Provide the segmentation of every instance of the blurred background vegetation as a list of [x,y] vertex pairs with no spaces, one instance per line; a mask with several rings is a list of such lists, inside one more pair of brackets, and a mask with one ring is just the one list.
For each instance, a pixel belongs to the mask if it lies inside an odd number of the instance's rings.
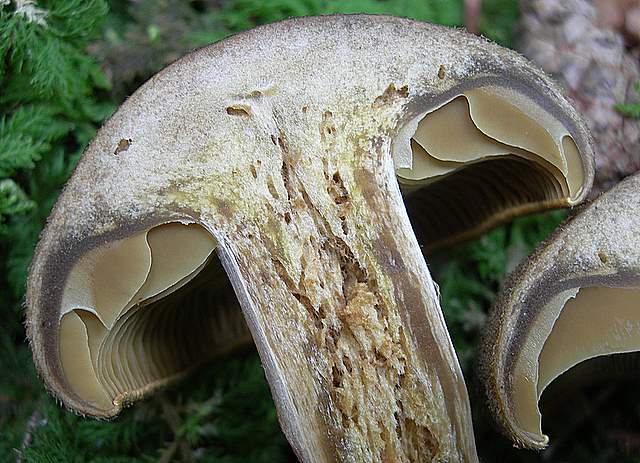
[[[0,260],[2,267],[0,274],[0,460],[31,462],[133,461],[272,462],[296,461],[282,435],[257,353],[251,348],[222,358],[181,384],[133,407],[112,423],[84,419],[64,410],[47,395],[34,370],[22,323],[25,276],[41,228],[64,183],[94,132],[122,101],[154,73],[191,50],[255,26],[292,16],[361,12],[390,14],[461,27],[463,18],[462,0],[117,0],[108,3],[102,0],[0,0]],[[622,461],[620,455],[606,439],[607,420],[579,426],[553,455],[516,450],[494,430],[474,392],[473,370],[478,333],[504,275],[564,218],[563,211],[519,220],[433,259],[434,275],[440,286],[446,318],[470,387],[476,421],[479,451],[484,461]],[[485,0],[479,25],[481,34],[510,47],[519,10],[517,0]]]

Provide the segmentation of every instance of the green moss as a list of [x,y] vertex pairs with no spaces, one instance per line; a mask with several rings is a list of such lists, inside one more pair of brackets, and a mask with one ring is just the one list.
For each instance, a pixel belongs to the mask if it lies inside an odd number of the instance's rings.
[[[619,112],[628,117],[635,118],[640,118],[640,103],[632,103],[628,104],[618,104],[614,106]],[[636,92],[640,95],[640,83],[636,83],[635,88]]]

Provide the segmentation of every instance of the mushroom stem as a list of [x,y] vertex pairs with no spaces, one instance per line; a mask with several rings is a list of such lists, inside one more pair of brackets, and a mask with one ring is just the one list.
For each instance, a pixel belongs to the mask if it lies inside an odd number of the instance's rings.
[[274,203],[285,211],[282,215],[273,214],[254,229],[241,228],[227,235],[220,248],[221,260],[233,284],[263,362],[284,432],[302,461],[412,461],[476,461],[468,398],[461,372],[438,305],[438,296],[407,217],[389,156],[376,146],[343,168],[324,172],[323,178],[314,180],[311,172],[304,173],[287,158],[287,143],[280,142],[283,152],[282,177],[274,184],[287,190]]

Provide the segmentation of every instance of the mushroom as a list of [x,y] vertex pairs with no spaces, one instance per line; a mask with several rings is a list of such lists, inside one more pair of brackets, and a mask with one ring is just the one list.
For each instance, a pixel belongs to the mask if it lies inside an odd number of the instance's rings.
[[510,276],[499,297],[487,327],[481,358],[481,375],[490,408],[504,431],[518,446],[539,449],[547,445],[548,437],[542,433],[538,401],[551,382],[580,363],[596,357],[640,350],[640,223],[640,174],[636,174],[601,196],[568,221],[539,246],[532,256]]
[[399,18],[356,15],[294,19],[256,28],[190,54],[159,73],[123,103],[90,144],[52,212],[32,262],[27,291],[27,326],[36,365],[50,392],[76,413],[104,418],[114,417],[124,406],[179,377],[210,358],[252,337],[262,360],[283,431],[301,461],[476,461],[467,391],[440,309],[438,296],[404,206],[398,180],[407,197],[409,212],[429,248],[469,237],[519,213],[580,203],[587,193],[593,179],[593,153],[585,126],[557,87],[544,74],[515,53],[463,32]]

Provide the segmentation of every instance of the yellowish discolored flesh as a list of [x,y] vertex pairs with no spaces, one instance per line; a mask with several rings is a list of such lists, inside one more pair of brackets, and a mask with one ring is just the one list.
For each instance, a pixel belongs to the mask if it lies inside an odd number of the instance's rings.
[[[487,87],[469,90],[423,116],[410,142],[413,155],[412,167],[396,169],[398,180],[408,199],[408,208],[412,209],[411,196],[420,196],[415,201],[419,209],[413,215],[423,231],[440,229],[439,233],[429,231],[422,239],[433,247],[448,237],[457,240],[479,233],[519,213],[569,205],[580,195],[585,178],[583,162],[575,142],[564,126],[551,115],[527,98],[508,90]],[[453,214],[430,213],[441,205]],[[437,198],[436,204],[431,204],[429,198]]]
[[[520,427],[538,440],[546,443],[547,439],[542,433],[541,426],[542,418],[538,408],[538,402],[543,392],[553,380],[579,363],[599,356],[640,351],[640,288],[585,287],[562,294],[548,304],[541,313],[546,314],[544,318],[537,321],[525,343],[514,370],[514,415]],[[535,345],[543,347],[536,350]]]
[[108,414],[129,398],[135,398],[155,386],[183,373],[215,354],[228,349],[241,338],[248,339],[248,333],[235,297],[222,268],[213,253],[217,242],[203,227],[193,224],[168,223],[90,251],[75,265],[67,281],[63,298],[59,338],[61,364],[71,390],[83,400]]

